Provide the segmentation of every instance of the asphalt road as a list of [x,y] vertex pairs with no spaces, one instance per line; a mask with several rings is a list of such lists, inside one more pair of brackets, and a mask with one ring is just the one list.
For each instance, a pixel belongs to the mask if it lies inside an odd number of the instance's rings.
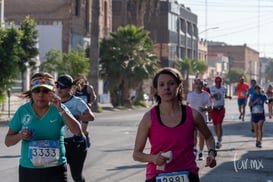
[[[132,152],[138,123],[146,109],[140,109],[138,110],[112,111],[96,114],[96,120],[88,126],[91,134],[92,141],[92,145],[89,150],[84,170],[87,182],[140,182],[145,180],[145,163],[133,161],[132,156]],[[249,112],[247,108],[247,115],[244,122],[238,121],[238,114],[236,100],[226,100],[226,115],[224,125],[223,147],[218,152],[217,161],[217,165],[214,169],[204,167],[205,161],[196,161],[201,171],[199,171],[201,182],[268,182],[273,181],[273,120],[266,120],[264,128],[263,148],[259,149],[255,147],[255,141],[254,134],[250,131]],[[4,137],[7,130],[6,124],[0,123],[0,179],[5,179],[4,182],[16,182],[18,178],[18,163],[20,152],[20,144],[8,148],[4,146]],[[212,132],[214,133],[213,126],[209,124]],[[70,176],[68,181],[72,181]],[[149,150],[148,144],[146,149]]]

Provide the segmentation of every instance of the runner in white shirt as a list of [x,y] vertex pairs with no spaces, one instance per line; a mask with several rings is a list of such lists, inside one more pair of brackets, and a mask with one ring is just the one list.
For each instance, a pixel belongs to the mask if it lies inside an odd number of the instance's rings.
[[213,122],[215,133],[217,137],[217,141],[216,146],[217,149],[221,148],[222,144],[222,134],[223,132],[222,125],[225,115],[225,98],[227,98],[231,99],[231,96],[228,96],[226,95],[227,91],[225,87],[223,86],[222,85],[222,79],[220,76],[216,76],[215,81],[215,85],[213,85],[209,87],[209,92],[211,96],[212,100],[212,105],[213,105],[211,113],[210,112],[211,116]]
[[[198,79],[197,78],[194,82],[194,89],[193,91],[188,93],[187,98],[187,104],[193,108],[194,109],[200,112],[203,117],[205,122],[207,122],[207,118],[206,113],[207,112],[211,110],[211,99],[209,93],[205,92],[207,91],[202,90],[203,86],[203,84],[202,80]],[[204,138],[199,132],[199,149],[198,160],[203,160],[203,154],[204,142]],[[195,149],[194,149],[197,154],[196,146],[197,144],[197,130],[195,130],[195,135],[194,139]]]

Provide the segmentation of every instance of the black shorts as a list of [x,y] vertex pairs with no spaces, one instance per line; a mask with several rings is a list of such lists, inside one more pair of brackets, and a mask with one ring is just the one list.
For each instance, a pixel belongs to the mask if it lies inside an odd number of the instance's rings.
[[67,182],[67,165],[65,164],[62,165],[53,167],[43,168],[27,168],[20,165],[19,168],[19,182]]

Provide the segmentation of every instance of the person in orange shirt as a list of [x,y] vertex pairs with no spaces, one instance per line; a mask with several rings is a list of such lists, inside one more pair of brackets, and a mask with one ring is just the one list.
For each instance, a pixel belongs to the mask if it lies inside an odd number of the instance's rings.
[[245,113],[245,109],[247,102],[248,94],[249,84],[245,82],[244,83],[244,78],[242,75],[240,78],[240,82],[238,83],[236,88],[237,92],[238,100],[237,98],[238,103],[238,107],[240,115],[239,116],[239,120],[240,118],[243,122],[244,121]]

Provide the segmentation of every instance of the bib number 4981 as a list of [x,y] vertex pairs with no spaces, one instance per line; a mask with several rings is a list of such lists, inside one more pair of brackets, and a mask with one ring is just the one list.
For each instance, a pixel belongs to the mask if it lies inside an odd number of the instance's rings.
[[189,182],[189,180],[188,176],[189,172],[187,171],[183,171],[179,172],[165,173],[163,173],[159,174],[156,178],[156,182]]

